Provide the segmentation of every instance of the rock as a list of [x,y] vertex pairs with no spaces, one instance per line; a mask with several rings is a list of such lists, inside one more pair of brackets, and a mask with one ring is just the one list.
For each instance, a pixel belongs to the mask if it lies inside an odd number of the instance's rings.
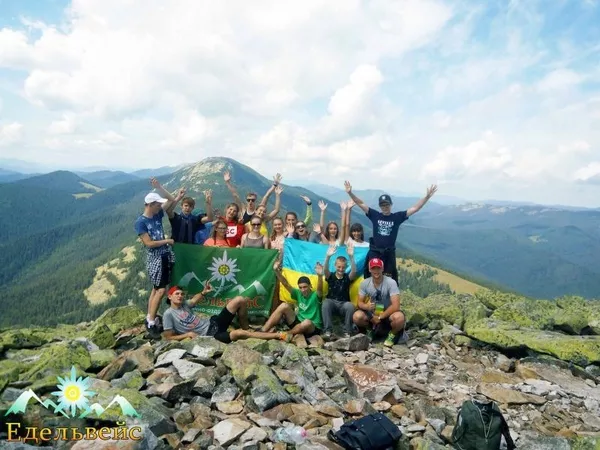
[[420,353],[416,356],[415,361],[415,363],[418,364],[427,364],[428,358],[429,360],[429,355],[426,353]]
[[130,372],[125,373],[122,378],[114,379],[110,383],[112,387],[122,389],[128,389],[139,390],[144,386],[145,382],[144,378],[139,370],[135,370]]
[[141,347],[133,350],[128,353],[128,359],[133,362],[135,367],[144,375],[149,374],[153,370],[154,366],[154,357],[153,348],[149,345],[144,345]]
[[197,379],[192,391],[204,397],[212,397],[212,396],[216,389],[218,377],[215,369],[211,367],[205,367],[196,373]]
[[220,422],[212,428],[214,438],[220,445],[227,446],[232,443],[247,430],[253,426],[250,423],[240,419],[232,418]]
[[186,350],[182,349],[174,349],[165,352],[159,355],[154,366],[156,368],[173,364],[174,361],[179,360],[186,354]]
[[391,408],[392,413],[396,416],[399,417],[403,417],[408,415],[408,411],[406,407],[405,406],[401,404],[396,404],[398,405],[393,405]]
[[182,359],[178,359],[173,361],[173,365],[177,370],[180,376],[184,379],[196,379],[198,374],[202,372],[205,367],[203,365],[195,363]]
[[250,442],[255,443],[264,441],[268,436],[267,432],[260,428],[255,426],[254,426],[243,433],[239,440],[243,443]]
[[498,354],[494,362],[495,367],[503,371],[504,372],[511,372],[514,368],[514,361],[507,357],[502,354]]
[[512,384],[517,384],[522,382],[523,380],[515,375],[511,373],[506,373],[487,369],[489,370],[485,370],[481,376],[480,381],[484,383]]
[[94,325],[104,325],[108,327],[113,335],[124,329],[132,328],[136,326],[144,323],[146,314],[142,310],[135,306],[123,306],[121,307],[111,308],[107,310],[99,317],[94,321]]
[[555,450],[572,450],[567,439],[560,437],[538,436],[523,436],[522,434],[518,442],[519,448],[530,450],[546,450],[550,449]]
[[348,383],[349,390],[353,395],[363,397],[372,402],[380,402],[397,387],[397,382],[395,378],[386,371],[377,369],[371,366],[363,365],[344,365],[344,376]]
[[325,344],[325,348],[332,350],[339,351],[350,351],[354,352],[366,350],[369,348],[370,342],[367,336],[363,334],[357,334],[349,338],[344,338]]
[[436,294],[430,295],[425,298],[420,298],[411,293],[403,292],[402,308],[408,319],[409,326],[425,326],[434,321],[445,322],[452,325],[456,325],[462,329],[468,324],[473,323],[485,318],[489,315],[489,310],[475,297],[464,295]]
[[180,443],[184,444],[188,444],[194,441],[196,438],[201,432],[201,430],[194,428],[190,428],[184,435],[181,439]]
[[373,404],[374,409],[381,412],[385,412],[391,409],[391,404],[387,402],[383,401],[382,402],[378,402]]
[[237,401],[228,401],[226,402],[221,402],[216,404],[217,409],[222,412],[226,414],[237,414],[243,411],[244,406],[241,402]]
[[441,436],[443,431],[446,426],[445,420],[437,419],[427,419],[427,421],[435,431],[437,434]]
[[221,383],[214,392],[211,398],[211,404],[227,402],[234,400],[238,396],[239,390],[237,386],[233,384],[229,383]]
[[110,349],[104,349],[90,352],[90,358],[91,362],[90,369],[95,370],[101,369],[105,367],[117,358],[116,352]]
[[403,392],[408,393],[424,395],[428,395],[429,390],[422,384],[412,380],[399,377],[396,377],[396,381],[398,386]]
[[485,383],[477,385],[477,392],[501,404],[530,404],[541,405],[546,403],[546,399],[542,397],[530,394],[527,394]]

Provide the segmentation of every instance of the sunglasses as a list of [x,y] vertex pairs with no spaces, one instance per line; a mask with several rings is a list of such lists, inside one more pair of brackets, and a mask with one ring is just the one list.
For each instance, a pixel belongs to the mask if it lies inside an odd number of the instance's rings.
[[296,225],[297,230],[298,229],[303,229],[307,227],[303,224],[298,224],[300,225]]
[[254,227],[258,227],[261,226],[261,223],[252,223],[251,225]]
[[254,198],[247,198],[247,200],[246,198],[247,202],[254,202],[257,200]]

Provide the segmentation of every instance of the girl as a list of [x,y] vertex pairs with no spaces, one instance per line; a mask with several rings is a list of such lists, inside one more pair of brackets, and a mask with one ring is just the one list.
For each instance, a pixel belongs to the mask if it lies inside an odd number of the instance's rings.
[[345,217],[345,211],[346,205],[345,203],[341,203],[342,233],[340,237],[340,231],[336,222],[329,222],[326,227],[324,226],[325,220],[325,211],[328,205],[322,201],[319,201],[319,207],[321,208],[320,227],[314,227],[316,232],[320,234],[320,239],[322,244],[331,245],[341,245],[344,241]]
[[354,201],[351,200],[347,202],[345,212],[345,226],[346,230],[344,234],[347,238],[346,240],[346,244],[350,243],[354,245],[354,247],[368,247],[370,246],[369,242],[364,240],[364,231],[363,226],[359,223],[355,223],[350,226],[351,210],[355,205]]
[[[281,186],[277,186],[274,190],[276,195],[276,198],[274,210],[267,214],[267,206],[262,204],[257,207],[255,214],[257,216],[261,219],[261,224],[260,233],[267,238],[268,236],[268,230],[266,224],[275,218],[279,212],[280,208],[281,198],[281,193],[283,192],[283,188]],[[251,220],[246,223],[246,233],[250,233],[252,230]]]
[[226,223],[227,229],[226,237],[229,247],[239,247],[241,242],[242,235],[244,234],[244,225],[239,222],[239,206],[235,203],[231,203],[227,205],[225,212],[225,217],[219,218]]
[[223,220],[219,219],[214,223],[212,230],[211,235],[204,243],[204,246],[215,247],[230,247],[226,237],[228,228],[227,224]]
[[248,223],[249,223],[252,229],[251,231],[243,235],[241,239],[241,248],[261,248],[268,249],[270,243],[269,239],[260,232],[261,226],[263,223],[260,217],[255,214]]
[[281,254],[283,250],[285,236],[283,219],[279,217],[273,218],[272,227],[273,230],[270,237],[270,242],[271,248],[279,250],[280,254],[279,258],[281,258]]

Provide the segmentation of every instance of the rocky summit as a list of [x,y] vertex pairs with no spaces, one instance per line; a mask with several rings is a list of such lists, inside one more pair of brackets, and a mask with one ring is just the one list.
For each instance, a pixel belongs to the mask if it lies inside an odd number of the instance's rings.
[[[437,295],[421,299],[408,293],[403,296],[403,307],[408,317],[410,338],[407,344],[387,348],[360,335],[327,343],[318,338],[298,339],[293,342],[248,340],[226,345],[206,336],[176,342],[144,340],[143,312],[132,305],[108,310],[94,322],[48,328],[4,330],[0,335],[0,414],[2,422],[0,449],[33,448],[34,442],[7,442],[6,422],[19,422],[24,427],[117,427],[119,421],[141,428],[142,440],[50,441],[44,445],[77,449],[277,449],[294,448],[308,450],[341,448],[326,438],[328,431],[347,421],[381,410],[403,431],[397,449],[429,450],[452,448],[451,437],[459,406],[468,398],[483,397],[496,401],[505,415],[518,449],[600,450],[600,303],[567,297],[552,303],[529,300],[509,294],[487,292],[473,296]],[[113,398],[126,398],[140,416],[123,418],[117,405],[109,406],[101,415],[66,419],[31,399],[25,412],[5,415],[16,399],[30,388],[42,402],[57,390],[57,377],[65,378],[75,365],[78,377],[90,377],[95,402],[107,408]],[[292,424],[304,427],[308,435],[302,444],[276,442],[274,430]]]

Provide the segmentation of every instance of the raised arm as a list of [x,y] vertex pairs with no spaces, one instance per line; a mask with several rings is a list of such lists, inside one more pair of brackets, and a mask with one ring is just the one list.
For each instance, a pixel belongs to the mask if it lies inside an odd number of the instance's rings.
[[339,239],[340,245],[344,245],[346,241],[348,234],[346,229],[347,227],[347,219],[346,215],[347,205],[344,201],[340,203],[341,211],[341,225],[339,233]]
[[369,210],[369,206],[367,205],[359,198],[352,192],[352,187],[349,181],[345,181],[345,189],[348,194],[355,203],[357,205],[367,214]]
[[273,178],[273,183],[269,188],[261,200],[260,204],[258,206],[262,205],[266,207],[268,200],[270,196],[280,184],[282,177],[278,172]]
[[302,195],[299,196],[303,199],[307,206],[306,215],[304,222],[307,227],[309,227],[312,222],[313,214],[312,207],[312,203],[309,197]]
[[323,267],[320,263],[316,263],[315,271],[317,275],[318,279],[317,286],[317,293],[318,297],[322,299],[324,297],[323,292]]
[[205,200],[205,204],[206,216],[204,216],[200,221],[204,224],[211,222],[213,222],[214,218],[212,203],[212,191],[213,190],[209,189],[205,191],[204,190]]
[[330,257],[334,255],[336,251],[336,247],[332,245],[330,245],[326,253],[326,256],[324,264],[324,274],[326,278],[329,278],[330,274],[329,265],[330,267]]
[[174,200],[175,200],[166,211],[167,215],[169,219],[172,219],[174,215],[174,211],[176,206],[181,199],[185,196],[185,192],[186,192],[184,188],[180,188],[176,193],[175,196]]
[[350,233],[351,221],[351,210],[354,205],[355,207],[355,203],[353,200],[349,200],[346,204],[347,205],[345,217],[346,217],[345,226],[345,236],[346,240],[352,237]]
[[205,286],[201,292],[196,294],[187,302],[189,306],[193,307],[209,293],[213,291],[212,287],[208,281]]
[[437,186],[435,185],[431,185],[427,190],[427,192],[425,196],[421,199],[414,205],[407,210],[407,216],[410,216],[414,214],[420,210],[429,200],[435,193],[437,190]]
[[357,268],[356,263],[354,257],[354,244],[350,243],[349,243],[346,248],[349,258],[351,266],[351,270],[349,274],[349,278],[352,282],[356,277],[357,272]]
[[225,171],[223,177],[224,177],[224,181],[234,200],[234,201],[238,206],[240,212],[244,212],[243,205],[243,204],[239,195],[236,188],[233,185],[231,181],[231,175],[229,171]]
[[283,276],[281,273],[280,261],[276,261],[273,267],[277,278],[280,282],[283,287],[290,292],[290,295],[293,291],[293,288]]
[[283,191],[283,187],[279,186],[278,186],[274,189],[276,197],[274,210],[269,213],[266,218],[268,222],[269,221],[273,220],[278,214],[280,210],[281,202],[281,194]]
[[153,177],[151,181],[152,186],[161,194],[161,196],[167,199],[167,202],[162,204],[162,210],[167,211],[172,206],[176,199],[159,183],[157,179]]
[[328,205],[322,200],[318,201],[318,205],[321,211],[319,224],[320,224],[322,230],[326,229],[325,228],[325,212],[327,208]]

